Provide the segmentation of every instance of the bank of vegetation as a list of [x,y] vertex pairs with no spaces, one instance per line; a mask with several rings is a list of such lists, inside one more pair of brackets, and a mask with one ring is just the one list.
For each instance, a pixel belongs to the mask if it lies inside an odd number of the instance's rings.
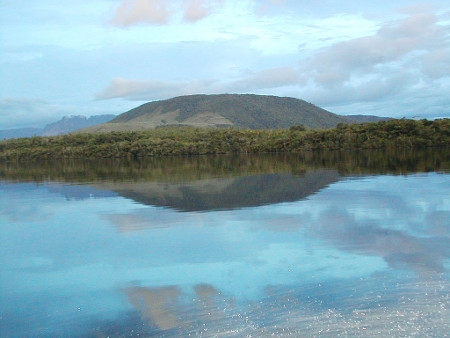
[[450,119],[420,120],[397,119],[363,124],[339,124],[336,128],[325,130],[306,130],[301,126],[295,126],[288,129],[266,130],[246,130],[227,128],[205,128],[169,127],[137,132],[116,132],[89,134],[73,134],[51,137],[37,137],[9,140],[0,142],[0,160],[6,161],[17,160],[48,159],[105,158],[136,158],[154,156],[190,155],[211,154],[285,152],[296,152],[321,149],[339,150],[405,148],[446,147],[450,146]]

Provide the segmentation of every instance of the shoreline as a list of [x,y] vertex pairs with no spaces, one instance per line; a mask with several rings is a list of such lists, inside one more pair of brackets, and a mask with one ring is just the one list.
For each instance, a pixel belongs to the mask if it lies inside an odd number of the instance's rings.
[[393,120],[360,124],[340,125],[333,129],[321,130],[304,130],[295,126],[288,129],[253,130],[214,128],[167,127],[137,132],[133,131],[90,134],[71,134],[49,137],[37,137],[15,139],[0,141],[0,161],[22,161],[43,159],[133,158],[225,154],[290,153],[314,150],[348,150],[402,148],[448,147],[450,143],[450,119],[420,120]]

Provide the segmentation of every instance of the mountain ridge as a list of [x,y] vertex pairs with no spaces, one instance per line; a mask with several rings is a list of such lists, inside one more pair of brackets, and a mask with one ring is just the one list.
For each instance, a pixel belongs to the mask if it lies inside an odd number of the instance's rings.
[[344,116],[337,115],[303,100],[288,97],[248,94],[223,94],[209,95],[199,94],[195,95],[181,96],[165,100],[149,102],[128,111],[118,116],[110,122],[82,130],[88,132],[100,132],[128,130],[141,130],[160,127],[177,125],[199,127],[232,127],[246,129],[271,129],[288,128],[292,126],[302,124],[309,129],[331,128],[340,123],[353,123]]
[[135,131],[157,128],[167,126],[218,127],[231,127],[245,129],[284,129],[301,124],[310,129],[325,129],[333,127],[340,123],[356,123],[373,122],[390,119],[390,118],[368,115],[337,115],[303,100],[289,97],[249,94],[220,94],[212,95],[198,94],[176,97],[165,100],[154,101],[143,104],[119,115],[95,115],[88,118],[81,115],[64,116],[61,120],[48,124],[43,128],[20,128],[4,130],[0,130],[0,140],[5,139],[38,136],[54,136],[73,132],[80,133],[84,132]]
[[80,115],[65,116],[60,120],[46,125],[42,128],[19,128],[3,130],[0,130],[0,140],[5,139],[39,136],[54,136],[72,132],[76,130],[107,122],[117,116],[110,114],[106,114],[104,115],[96,115],[88,117]]

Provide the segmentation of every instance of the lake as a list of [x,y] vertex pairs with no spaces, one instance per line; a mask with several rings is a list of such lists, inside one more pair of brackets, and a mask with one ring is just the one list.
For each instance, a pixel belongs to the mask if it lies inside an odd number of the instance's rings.
[[0,163],[0,336],[5,337],[33,337],[224,336],[368,336],[421,336],[444,337],[450,330],[449,294],[450,220],[450,155],[448,150],[429,149],[421,151],[321,152],[286,155],[210,156],[130,160],[69,161]]

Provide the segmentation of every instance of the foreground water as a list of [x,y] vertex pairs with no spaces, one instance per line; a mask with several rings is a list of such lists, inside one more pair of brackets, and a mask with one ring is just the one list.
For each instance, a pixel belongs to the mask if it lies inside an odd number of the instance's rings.
[[450,206],[449,154],[445,149],[407,153],[322,153],[290,155],[228,156],[156,159],[137,161],[87,161],[3,164],[0,169],[0,333],[1,337],[74,336],[272,336],[426,336],[443,337],[450,332],[449,294]]

